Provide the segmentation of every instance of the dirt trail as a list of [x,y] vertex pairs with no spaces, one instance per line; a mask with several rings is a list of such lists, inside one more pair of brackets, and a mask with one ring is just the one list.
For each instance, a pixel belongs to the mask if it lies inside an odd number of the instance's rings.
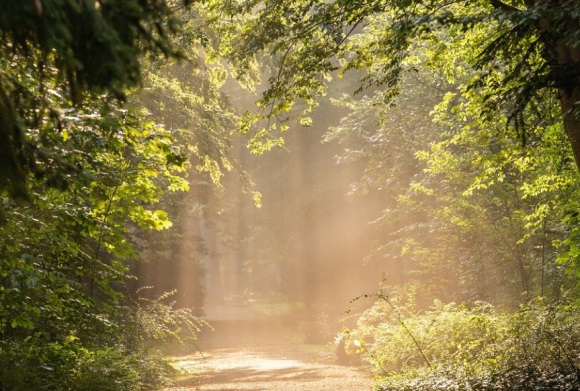
[[[338,390],[353,391],[368,391],[373,389],[373,378],[365,368],[336,365],[334,355],[328,352],[322,356],[322,346],[302,345],[292,342],[289,336],[292,331],[281,327],[280,321],[245,319],[239,316],[235,319],[226,319],[221,315],[221,319],[209,321],[215,328],[213,332],[204,331],[200,337],[199,347],[203,353],[198,353],[192,356],[178,358],[178,365],[191,374],[165,391],[237,391],[241,390],[256,391],[334,391]],[[223,311],[229,314],[233,311]]]
[[182,380],[166,391],[232,391],[247,390],[256,391],[265,390],[280,391],[284,390],[309,391],[332,391],[336,390],[357,391],[368,391],[373,389],[373,379],[364,369],[328,364],[313,360],[312,356],[296,351],[288,350],[288,346],[274,348],[230,349],[219,349],[189,357],[184,357],[179,360],[181,366],[192,374],[189,378]]

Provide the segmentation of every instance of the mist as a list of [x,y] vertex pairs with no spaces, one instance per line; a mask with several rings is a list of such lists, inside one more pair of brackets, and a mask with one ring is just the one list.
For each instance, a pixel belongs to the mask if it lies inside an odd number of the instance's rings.
[[579,1],[485,1],[469,3],[427,1],[220,1],[210,0],[58,1],[2,2],[0,60],[0,390],[202,390],[206,391],[307,390],[580,390],[580,100]]
[[[236,171],[226,172],[221,181],[223,188],[218,189],[194,170],[190,170],[191,191],[179,200],[180,206],[174,211],[178,216],[179,246],[170,248],[172,256],[161,261],[150,253],[159,253],[159,246],[151,245],[149,253],[143,253],[138,272],[140,285],[154,287],[147,293],[152,296],[175,289],[178,306],[194,307],[216,329],[214,333],[203,333],[200,342],[203,346],[204,338],[220,339],[222,344],[263,339],[268,334],[272,339],[299,340],[306,343],[324,344],[333,341],[342,328],[355,326],[357,313],[362,311],[361,303],[351,303],[357,296],[376,292],[386,272],[381,264],[368,257],[384,228],[369,223],[381,212],[383,194],[379,192],[358,196],[352,193],[352,184],[359,178],[364,167],[360,162],[341,162],[340,156],[348,146],[322,140],[330,127],[339,125],[341,118],[347,111],[326,101],[313,116],[313,126],[304,128],[295,122],[284,136],[284,145],[258,156],[249,152],[246,135],[233,134],[231,157],[239,166]],[[230,85],[229,98],[240,110],[250,106],[256,97]],[[251,195],[258,191],[261,196],[260,205]],[[233,336],[224,336],[225,330],[232,330]],[[245,177],[254,183],[248,188]]]

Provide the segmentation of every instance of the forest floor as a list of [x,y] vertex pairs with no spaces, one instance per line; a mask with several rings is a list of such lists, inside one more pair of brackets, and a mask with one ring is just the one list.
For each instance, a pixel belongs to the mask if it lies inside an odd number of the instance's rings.
[[373,378],[364,368],[347,367],[318,361],[311,355],[294,350],[290,351],[287,346],[274,347],[270,346],[266,348],[236,349],[219,349],[192,356],[179,358],[177,362],[180,367],[188,371],[188,375],[166,391],[173,391],[271,391],[333,391],[337,390],[354,391],[368,391],[373,389]]
[[282,331],[270,323],[256,322],[237,322],[212,323],[215,328],[214,332],[205,332],[200,336],[199,345],[200,352],[189,355],[175,356],[174,364],[186,373],[172,386],[165,391],[333,391],[337,390],[354,391],[368,391],[373,389],[373,377],[364,366],[357,367],[338,365],[332,348],[321,345],[303,344],[288,336],[288,331]]

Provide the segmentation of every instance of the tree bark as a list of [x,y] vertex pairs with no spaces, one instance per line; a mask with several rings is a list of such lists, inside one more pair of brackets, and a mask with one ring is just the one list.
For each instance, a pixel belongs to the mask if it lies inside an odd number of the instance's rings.
[[[574,47],[566,38],[570,39],[580,30],[580,26],[575,18],[569,17],[562,30],[562,21],[551,20],[550,18],[542,18],[537,22],[538,33],[544,37],[545,53],[544,58],[551,66],[553,85],[558,88],[564,128],[571,146],[577,168],[580,170],[580,46]],[[545,6],[551,2],[551,6],[562,6],[567,0],[554,1],[546,0],[524,0],[525,6],[529,9],[534,7]],[[501,0],[488,0],[495,9],[502,10],[507,13],[520,12],[521,10],[506,3]]]
[[576,165],[580,171],[580,87],[577,86],[571,90],[573,91],[567,92],[560,88],[560,102],[562,110],[563,122],[567,137],[571,145]]
[[[546,59],[552,66],[552,76],[554,84],[558,89],[562,115],[563,125],[572,149],[576,165],[580,171],[580,47],[576,47],[572,46],[572,42],[567,41],[565,37],[571,38],[580,28],[576,20],[570,18],[565,25],[564,33],[551,41],[549,37],[545,42],[546,48]],[[548,32],[554,28],[554,21],[543,19],[539,21],[541,30]],[[544,0],[538,0],[538,4],[546,2]],[[561,30],[561,25],[556,27]],[[551,33],[546,35],[550,37]]]
[[[561,41],[555,45],[555,50],[554,50],[558,68],[572,69],[573,74],[569,77],[564,77],[564,84],[559,87],[559,95],[562,113],[564,127],[569,141],[571,145],[575,161],[578,168],[580,170],[580,47],[574,47]],[[571,25],[568,29],[580,29],[580,26]]]

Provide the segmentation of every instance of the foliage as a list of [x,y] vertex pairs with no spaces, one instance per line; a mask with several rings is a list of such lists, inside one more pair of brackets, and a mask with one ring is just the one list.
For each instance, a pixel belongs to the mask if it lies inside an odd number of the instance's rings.
[[[310,111],[317,106],[317,97],[325,94],[332,78],[349,70],[362,71],[361,87],[384,88],[383,99],[389,105],[400,90],[400,81],[415,53],[430,45],[435,50],[457,45],[456,39],[477,34],[481,39],[465,59],[474,76],[468,87],[481,91],[487,105],[486,112],[505,112],[510,120],[525,134],[525,111],[536,108],[538,103],[557,91],[562,107],[561,114],[578,162],[578,145],[574,140],[577,132],[576,105],[579,98],[578,71],[578,3],[574,1],[526,2],[470,1],[467,6],[458,1],[302,1],[284,2],[267,0],[230,3],[224,8],[220,2],[207,2],[207,18],[219,32],[216,53],[227,56],[232,63],[239,78],[246,78],[254,74],[258,59],[266,52],[272,53],[274,65],[268,80],[268,86],[258,103],[261,108],[259,114],[246,116],[251,125],[262,115],[271,120],[286,121],[285,113],[291,112],[299,101],[307,106],[293,112],[307,124]],[[273,134],[276,129],[283,131],[287,125],[276,126],[269,121],[258,133]]]
[[43,175],[43,166],[49,164],[71,168],[65,161],[45,155],[41,146],[46,124],[61,130],[64,126],[59,106],[55,105],[53,97],[57,94],[68,97],[69,104],[79,107],[87,104],[84,93],[106,94],[116,99],[124,99],[127,87],[136,87],[141,81],[140,59],[143,54],[181,56],[169,37],[180,28],[173,8],[177,3],[160,0],[135,1],[77,2],[59,0],[48,2],[34,1],[24,2],[2,1],[2,16],[0,20],[0,35],[2,39],[0,51],[0,136],[3,157],[0,163],[0,186],[14,197],[27,197],[25,183],[28,173]]
[[83,347],[72,337],[62,343],[48,343],[40,341],[26,341],[14,342],[10,344],[2,343],[0,354],[0,362],[2,362],[0,389],[6,390],[21,389],[48,390],[92,390],[100,388],[105,388],[124,390],[136,390],[135,385],[140,382],[140,376],[134,363],[137,357],[131,357],[125,352],[113,349],[95,350],[90,350]]
[[[576,301],[580,292],[579,176],[571,161],[580,161],[577,133],[579,10],[575,0],[531,1],[362,1],[156,1],[32,1],[24,3],[5,2],[0,22],[0,256],[0,389],[148,389],[163,384],[169,369],[153,348],[156,343],[195,335],[202,322],[188,309],[163,304],[165,298],[127,300],[128,262],[138,256],[176,271],[177,246],[190,266],[187,276],[202,280],[202,258],[216,255],[202,232],[209,228],[234,244],[238,291],[250,282],[259,290],[294,294],[312,314],[315,293],[337,294],[328,277],[350,273],[325,260],[345,259],[372,239],[352,239],[336,247],[336,236],[342,229],[327,229],[328,212],[337,202],[315,197],[289,208],[297,190],[280,185],[280,203],[273,206],[290,218],[271,223],[247,210],[240,196],[220,204],[211,186],[221,189],[227,173],[241,165],[230,154],[234,129],[251,136],[246,145],[255,154],[280,145],[290,117],[309,127],[320,97],[328,93],[331,81],[353,70],[360,79],[354,88],[369,94],[358,99],[330,92],[338,110],[348,114],[324,139],[344,147],[338,162],[354,162],[364,171],[351,185],[349,196],[379,194],[381,213],[373,217],[380,233],[369,262],[379,259],[407,296],[398,305],[384,299],[364,314],[352,335],[369,355],[376,372],[387,372],[382,389],[430,388],[515,389],[526,382],[539,389],[578,385],[577,334],[573,305],[550,306],[568,295]],[[236,77],[247,89],[263,91],[257,107],[239,116],[222,89]],[[321,194],[332,188],[323,178],[298,174],[299,186]],[[299,139],[304,152],[294,166],[310,171],[312,136]],[[470,303],[463,306],[443,305],[421,312],[433,298]],[[528,303],[512,316],[478,301],[487,300],[505,309]],[[234,229],[220,221],[235,213],[244,219]],[[159,61],[159,54],[178,59],[187,54],[189,62]],[[298,258],[306,280],[288,263]],[[252,185],[243,172],[239,181],[245,190]],[[138,97],[127,89],[141,85],[145,88]],[[301,232],[288,230],[288,224],[307,227]],[[199,303],[204,291],[199,286],[194,293]],[[192,196],[174,194],[192,187]],[[244,251],[254,246],[252,262]],[[539,304],[528,304],[533,297],[542,297]],[[363,212],[350,221],[366,219]]]
[[[0,332],[1,389],[156,389],[167,381],[171,368],[155,349],[157,345],[174,341],[191,344],[203,323],[190,309],[163,304],[168,297],[128,300],[132,280],[128,264],[142,255],[147,231],[165,231],[156,244],[173,247],[190,215],[176,216],[192,197],[175,194],[189,189],[188,173],[193,175],[191,182],[219,187],[222,174],[236,166],[228,157],[230,128],[236,117],[220,89],[223,79],[210,77],[211,70],[193,61],[177,64],[166,60],[192,56],[191,44],[182,41],[196,38],[196,28],[187,25],[189,1],[146,1],[70,2],[50,2],[6,3],[0,21],[0,139],[4,139],[0,167]],[[143,84],[145,94],[130,90]],[[194,200],[205,207],[207,199]],[[175,222],[177,229],[169,230]]]
[[[577,57],[561,54],[576,51],[578,3],[569,1],[546,4],[535,2],[470,1],[468,5],[453,1],[336,1],[278,1],[206,2],[198,10],[216,32],[207,36],[210,58],[227,57],[233,75],[244,82],[254,80],[259,89],[266,85],[255,113],[247,113],[242,119],[244,132],[253,128],[264,146],[290,127],[286,122],[291,117],[310,127],[313,109],[321,103],[321,96],[330,94],[339,107],[350,112],[324,139],[345,146],[337,160],[345,165],[354,161],[363,168],[359,179],[353,182],[348,196],[381,194],[383,211],[373,221],[382,234],[367,262],[381,263],[397,283],[423,284],[421,301],[427,305],[435,297],[459,301],[485,300],[513,307],[536,294],[556,298],[576,284],[575,235],[572,218],[579,181],[572,162],[577,152],[570,148],[571,132],[562,96],[573,97],[577,84]],[[335,95],[337,77],[360,79],[352,89],[369,96]]]
[[[504,389],[517,390],[574,389],[580,382],[578,377],[579,363],[576,354],[580,340],[576,324],[578,320],[577,309],[573,305],[563,304],[551,306],[539,301],[523,306],[513,314],[499,312],[492,305],[480,303],[471,307],[437,303],[427,312],[417,313],[401,307],[387,305],[386,300],[379,300],[359,321],[357,329],[350,332],[350,344],[356,343],[369,353],[366,358],[372,365],[374,372],[381,378],[378,390],[481,390]],[[422,350],[418,349],[411,336],[416,338]],[[421,356],[424,352],[428,362]]]
[[[143,81],[143,89],[133,97],[131,104],[144,108],[176,136],[176,140],[187,155],[189,193],[167,193],[160,201],[176,228],[161,233],[153,232],[146,233],[138,239],[141,260],[135,263],[132,269],[139,278],[138,286],[153,286],[144,292],[149,298],[177,288],[176,305],[194,307],[201,314],[206,285],[206,273],[218,264],[225,250],[216,244],[216,237],[223,238],[224,246],[237,226],[226,219],[227,209],[237,210],[237,206],[225,200],[225,188],[229,185],[231,190],[239,189],[243,193],[251,193],[254,202],[250,202],[252,211],[260,204],[260,197],[241,163],[244,158],[233,151],[242,141],[235,141],[236,124],[240,116],[231,96],[226,94],[227,75],[220,64],[207,64],[197,47],[199,28],[196,12],[183,14],[184,28],[191,35],[176,37],[189,61],[176,61],[158,60],[148,62],[149,71]],[[158,267],[163,267],[164,273],[157,272]],[[180,42],[190,37],[192,42]]]
[[[120,311],[128,317],[132,309],[122,305],[123,287],[129,277],[126,261],[137,256],[130,236],[141,230],[163,230],[171,226],[167,213],[156,206],[165,190],[182,191],[189,187],[184,177],[187,167],[173,132],[151,121],[143,111],[125,108],[101,95],[84,95],[84,106],[74,108],[59,89],[47,95],[59,124],[41,121],[27,130],[45,159],[37,162],[37,176],[27,178],[27,202],[2,197],[0,233],[2,245],[0,251],[0,338],[3,373],[0,389],[93,389],[100,386],[118,389],[139,389],[156,387],[166,380],[169,366],[144,346],[154,342],[153,333],[141,335],[141,345],[130,346],[123,331],[142,321],[141,330],[151,330],[151,324],[145,324],[145,313],[158,320],[167,334],[182,321],[197,322],[191,314],[170,309],[163,311],[161,304],[133,309],[139,314],[132,322],[118,317]],[[30,84],[39,82],[31,77]]]
[[[16,305],[25,305],[26,300],[17,300],[13,295],[30,297],[24,288],[41,289],[44,282],[60,286],[63,280],[65,288],[55,290],[65,295],[70,290],[77,290],[84,284],[89,286],[89,296],[94,297],[98,289],[107,296],[114,296],[110,283],[123,281],[125,267],[119,260],[135,255],[125,238],[129,228],[126,222],[131,222],[136,226],[149,229],[164,229],[171,225],[163,211],[145,207],[156,202],[162,191],[156,181],[163,179],[169,188],[180,191],[188,186],[177,174],[184,168],[172,162],[171,136],[150,122],[140,121],[130,112],[117,113],[118,116],[78,113],[82,116],[70,118],[71,133],[44,139],[44,147],[48,150],[53,149],[82,168],[84,178],[70,183],[67,190],[49,189],[41,182],[32,187],[30,192],[35,198],[29,203],[19,204],[4,199],[2,234],[6,239],[2,249],[4,278],[3,297],[9,298],[4,309]],[[31,314],[24,314],[23,319],[35,319]],[[20,312],[14,307],[13,316]],[[42,294],[43,300],[50,298]]]
[[228,97],[221,90],[224,81],[217,70],[204,66],[201,59],[196,58],[196,52],[188,51],[189,61],[176,63],[166,61],[152,64],[151,70],[144,79],[144,87],[133,103],[145,108],[158,121],[177,135],[181,145],[187,150],[191,165],[201,174],[207,174],[215,186],[221,187],[220,181],[226,172],[232,171],[237,165],[228,153],[232,146],[231,136],[238,117],[232,104],[228,101]]
[[165,304],[168,299],[175,295],[176,291],[172,291],[154,299],[141,298],[119,308],[118,312],[119,322],[123,327],[121,331],[122,335],[121,340],[127,349],[138,352],[146,352],[157,347],[171,343],[190,344],[195,343],[197,335],[203,326],[209,326],[205,321],[194,315],[190,308],[175,308],[175,302]]
[[[579,187],[577,171],[571,164],[571,154],[558,115],[559,103],[548,95],[535,101],[535,108],[520,113],[528,126],[525,137],[519,128],[511,125],[506,114],[489,111],[489,95],[493,95],[493,88],[474,89],[469,86],[480,76],[469,67],[475,48],[483,46],[490,33],[489,27],[481,26],[468,31],[452,30],[427,40],[401,64],[400,86],[403,92],[392,101],[393,106],[384,106],[385,92],[380,90],[356,100],[346,97],[336,103],[350,110],[339,125],[329,130],[325,139],[343,145],[340,163],[356,161],[363,165],[362,177],[353,183],[351,195],[383,193],[383,211],[374,221],[384,232],[368,260],[383,263],[392,284],[405,283],[409,288],[421,284],[418,300],[428,306],[434,296],[446,301],[470,301],[483,300],[515,307],[523,299],[539,295],[557,298],[577,283],[573,275],[577,264],[567,251],[575,231],[568,221]],[[371,41],[381,36],[385,21],[379,18],[375,22],[377,29],[369,28],[352,37],[357,42]],[[381,68],[370,70],[381,78]]]
[[0,389],[5,390],[25,389],[36,390],[72,390],[85,391],[99,389],[130,390],[156,389],[167,384],[175,374],[175,370],[159,352],[151,350],[160,343],[178,342],[183,343],[193,339],[201,326],[206,324],[186,309],[176,309],[164,302],[170,295],[146,301],[142,304],[134,303],[117,308],[117,315],[110,318],[107,333],[100,333],[98,338],[107,338],[107,341],[94,341],[87,346],[82,339],[71,334],[60,341],[48,341],[36,334],[23,340],[0,341]]

